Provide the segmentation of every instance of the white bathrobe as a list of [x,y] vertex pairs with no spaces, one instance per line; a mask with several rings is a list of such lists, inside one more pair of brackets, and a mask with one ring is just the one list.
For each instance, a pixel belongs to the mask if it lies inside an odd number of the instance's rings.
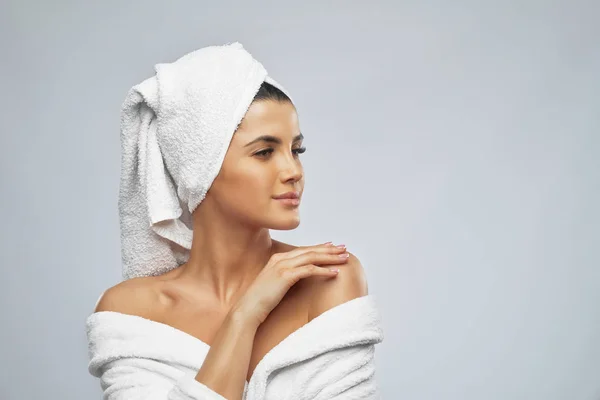
[[[380,399],[375,377],[375,345],[383,340],[382,318],[373,295],[366,295],[346,302],[326,311],[288,336],[266,354],[256,367],[250,381],[245,383],[243,400],[326,400]],[[94,377],[99,377],[105,400],[225,400],[222,396],[196,380],[195,377],[209,350],[209,345],[177,328],[141,317],[108,311],[92,313],[86,320],[90,362],[88,370]]]

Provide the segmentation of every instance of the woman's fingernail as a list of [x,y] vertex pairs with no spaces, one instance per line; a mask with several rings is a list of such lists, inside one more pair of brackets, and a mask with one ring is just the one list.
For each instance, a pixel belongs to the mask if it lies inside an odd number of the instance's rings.
[[344,244],[339,244],[341,245],[337,245],[336,247],[340,248],[344,248],[347,246]]
[[338,255],[340,256],[338,257],[343,258],[349,258],[349,253],[343,253]]

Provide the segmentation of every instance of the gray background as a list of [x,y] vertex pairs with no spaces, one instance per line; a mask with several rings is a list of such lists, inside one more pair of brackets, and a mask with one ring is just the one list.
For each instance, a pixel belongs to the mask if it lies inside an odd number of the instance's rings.
[[600,241],[600,79],[600,5],[591,1],[522,1],[470,2],[418,1],[372,2],[310,1],[295,2],[23,1],[3,1],[0,13],[1,83],[2,274],[0,348],[0,399],[101,399],[99,381],[88,374],[84,322],[102,291],[121,280],[117,201],[120,162],[119,109],[128,88],[152,75],[154,63],[171,61],[188,52],[207,45],[239,41],[289,90],[297,103],[308,150],[303,156],[307,181],[301,226],[293,232],[273,232],[274,237],[296,244],[312,244],[329,240],[344,243],[360,258],[368,274],[370,292],[378,297],[384,319],[385,340],[376,350],[378,378],[384,399],[569,399],[600,399],[600,255],[596,247]]

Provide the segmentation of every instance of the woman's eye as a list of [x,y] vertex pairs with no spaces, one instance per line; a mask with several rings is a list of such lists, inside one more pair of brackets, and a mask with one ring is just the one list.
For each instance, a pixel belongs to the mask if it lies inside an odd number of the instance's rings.
[[[255,153],[255,155],[260,157],[265,158],[271,154],[274,150],[273,148],[269,148]],[[306,147],[300,147],[302,148],[297,148],[292,150],[293,154],[297,156],[300,154],[304,153],[306,151]]]
[[271,148],[267,149],[260,151],[254,154],[262,157],[267,155],[271,153],[273,150],[274,149]]
[[304,153],[306,151],[306,147],[299,147],[301,148],[294,149],[293,152],[297,155]]

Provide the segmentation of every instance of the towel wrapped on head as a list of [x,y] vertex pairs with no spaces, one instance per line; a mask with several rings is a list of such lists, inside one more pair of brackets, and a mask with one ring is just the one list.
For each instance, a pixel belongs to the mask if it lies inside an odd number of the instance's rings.
[[185,55],[174,62],[155,65],[155,75],[132,87],[128,92],[121,111],[121,175],[118,206],[121,229],[123,279],[160,275],[188,261],[192,240],[192,213],[204,198],[219,172],[233,135],[263,82],[268,82],[290,96],[285,89],[269,76],[263,65],[251,56],[239,42],[225,45],[205,47]]

